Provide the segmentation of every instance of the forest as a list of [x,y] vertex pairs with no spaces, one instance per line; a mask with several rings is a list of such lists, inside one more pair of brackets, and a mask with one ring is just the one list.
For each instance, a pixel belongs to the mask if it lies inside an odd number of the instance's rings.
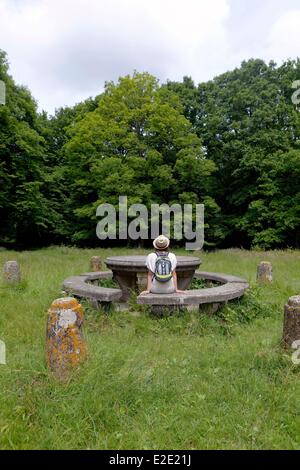
[[121,77],[117,83],[107,82],[102,93],[70,107],[58,108],[53,116],[38,110],[37,103],[31,93],[25,86],[16,84],[9,72],[9,62],[5,52],[0,50],[0,79],[6,84],[6,104],[0,107],[0,247],[22,249],[58,244],[92,247],[106,244],[96,238],[96,207],[103,202],[118,205],[119,195],[127,195],[129,204],[142,203],[148,207],[153,203],[205,204],[205,249],[233,247],[265,249],[300,248],[300,108],[292,102],[293,83],[300,79],[300,60],[290,60],[280,65],[258,59],[251,59],[242,63],[240,67],[216,77],[205,83],[195,84],[191,77],[184,77],[181,82],[168,81],[164,84],[148,73],[135,71],[132,75]]

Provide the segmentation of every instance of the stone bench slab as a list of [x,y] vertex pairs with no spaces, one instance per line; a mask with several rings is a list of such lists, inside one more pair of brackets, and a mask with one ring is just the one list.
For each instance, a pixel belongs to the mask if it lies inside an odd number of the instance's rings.
[[106,274],[102,276],[102,273],[90,273],[84,274],[80,276],[75,276],[67,278],[63,283],[62,287],[64,291],[75,296],[81,297],[93,300],[100,302],[108,302],[117,301],[122,297],[122,292],[120,289],[112,288],[108,288],[94,285],[89,283],[98,279],[109,278],[111,277],[111,273]]
[[233,282],[221,286],[210,288],[206,288],[194,290],[188,290],[183,294],[179,293],[169,294],[145,294],[138,296],[137,301],[138,304],[169,306],[200,305],[200,304],[224,302],[241,297],[244,293],[248,286],[246,283],[241,283]]
[[113,278],[113,274],[112,271],[99,271],[97,272],[89,272],[81,274],[80,277],[85,277],[89,278],[87,280],[88,282],[103,279],[111,279]]
[[219,282],[223,285],[209,288],[203,288],[192,290],[188,290],[183,293],[163,294],[145,294],[138,296],[137,301],[138,304],[142,304],[156,306],[182,306],[189,305],[212,304],[216,304],[229,301],[241,297],[249,286],[248,282],[244,279],[227,274],[201,271],[196,271],[194,276],[195,278]]
[[219,282],[223,284],[228,283],[240,283],[247,284],[248,286],[248,282],[245,279],[235,276],[227,274],[221,273],[210,272],[200,271],[196,271],[194,276],[195,278],[209,280]]

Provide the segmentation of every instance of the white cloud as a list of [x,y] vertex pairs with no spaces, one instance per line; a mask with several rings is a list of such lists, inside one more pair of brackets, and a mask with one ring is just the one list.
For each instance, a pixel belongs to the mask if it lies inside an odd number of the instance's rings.
[[238,65],[251,57],[261,57],[268,61],[273,58],[278,61],[298,55],[298,33],[300,29],[300,19],[299,0],[231,0],[10,0],[0,0],[0,48],[7,52],[11,65],[11,72],[17,82],[28,85],[41,107],[53,113],[55,107],[71,104],[101,92],[105,81],[115,80],[121,75],[132,73],[134,69],[152,73],[162,80],[171,79],[181,79],[183,75],[191,75],[196,82],[207,80]]
[[181,79],[183,75],[192,75],[195,80],[203,80],[222,70],[222,60],[227,54],[225,21],[229,13],[228,0],[189,0],[185,3],[181,0],[24,0],[21,1],[0,0],[0,47],[8,52],[12,74],[19,83],[27,84],[42,107],[51,111],[60,105],[71,104],[77,101],[100,92],[105,80],[117,79],[121,75],[137,70],[147,70],[162,79]]
[[300,19],[300,9],[289,11],[282,15],[272,26],[266,46],[265,56],[274,58],[274,60],[280,63],[287,58],[295,58],[300,55],[299,52]]

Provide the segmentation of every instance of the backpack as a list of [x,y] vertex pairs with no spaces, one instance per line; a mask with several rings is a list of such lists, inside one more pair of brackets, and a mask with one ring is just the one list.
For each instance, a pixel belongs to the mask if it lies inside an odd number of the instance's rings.
[[154,276],[157,281],[161,282],[165,282],[169,281],[172,277],[172,264],[168,256],[168,252],[156,252],[157,258],[155,264],[155,269]]

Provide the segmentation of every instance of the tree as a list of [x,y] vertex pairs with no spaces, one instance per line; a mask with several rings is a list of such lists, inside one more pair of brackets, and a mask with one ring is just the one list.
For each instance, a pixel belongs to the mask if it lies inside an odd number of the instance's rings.
[[29,91],[24,87],[16,85],[8,73],[8,63],[5,53],[0,50],[0,79],[6,83],[6,106],[0,106],[0,215],[1,222],[0,231],[0,242],[7,245],[14,244],[25,245],[26,243],[33,244],[40,242],[54,223],[56,215],[43,192],[46,186],[45,169],[45,141],[38,131],[36,105]]
[[4,52],[0,51],[0,80],[5,81],[7,92],[6,106],[0,105],[0,244],[10,246],[25,246],[58,242],[95,243],[96,208],[100,203],[108,202],[118,206],[119,195],[127,195],[129,204],[142,203],[149,207],[151,203],[205,204],[206,246],[256,246],[264,248],[287,247],[300,247],[300,194],[299,190],[300,164],[300,111],[291,99],[293,92],[292,83],[300,78],[300,60],[288,61],[279,67],[273,61],[268,64],[259,59],[246,61],[238,68],[197,86],[190,77],[184,77],[182,82],[168,82],[161,86],[156,78],[147,73],[137,73],[119,79],[118,83],[107,82],[104,93],[74,106],[59,109],[50,117],[44,112],[38,115],[36,104],[27,88],[16,85],[8,72],[8,62]]
[[208,181],[215,165],[207,159],[203,151],[201,140],[193,133],[191,124],[183,115],[183,110],[178,96],[164,87],[160,87],[157,80],[147,73],[134,73],[133,77],[127,76],[119,79],[117,85],[111,82],[106,84],[105,91],[100,97],[98,107],[69,128],[68,132],[70,139],[63,148],[66,165],[65,169],[66,179],[70,182],[71,204],[78,219],[73,239],[75,241],[95,239],[96,207],[102,203],[107,202],[117,205],[119,195],[127,195],[129,204],[142,203],[148,206],[152,203],[170,203],[177,200],[188,191],[188,199],[192,202],[201,202],[208,193]]
[[223,246],[259,246],[265,248],[272,248],[280,246],[299,246],[299,186],[296,182],[300,155],[300,114],[291,101],[292,84],[300,75],[300,61],[289,61],[279,67],[273,62],[267,65],[261,60],[251,60],[242,63],[241,67],[221,75],[209,82],[200,84],[197,90],[190,80],[185,79],[181,84],[168,83],[168,87],[179,93],[187,116],[192,120],[193,127],[202,140],[208,158],[215,162],[217,167],[211,187],[211,193],[222,210],[213,221],[220,240],[224,239]]

